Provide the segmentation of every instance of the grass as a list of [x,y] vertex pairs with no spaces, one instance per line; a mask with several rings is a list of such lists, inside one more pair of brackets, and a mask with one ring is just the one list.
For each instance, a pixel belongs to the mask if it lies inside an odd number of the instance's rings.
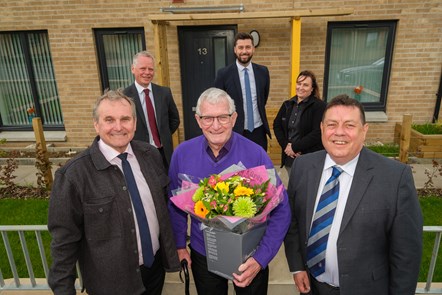
[[[442,226],[442,218],[440,213],[442,212],[442,198],[438,197],[421,197],[420,202],[424,218],[424,225]],[[422,282],[426,281],[434,243],[436,234],[428,232],[424,232],[423,241],[423,248],[424,248],[420,270],[419,281]],[[442,251],[439,246],[438,256],[436,262],[436,266],[433,278],[433,282],[442,282]]]
[[[48,200],[35,200],[31,199],[27,200],[8,199],[0,200],[0,225],[26,225],[47,224],[47,220]],[[442,225],[442,219],[440,213],[442,210],[442,198],[438,197],[420,197],[421,206],[424,216],[424,225]],[[419,282],[425,282],[427,277],[435,236],[435,233],[424,233],[423,246],[424,244],[424,251],[420,271]],[[29,277],[24,260],[20,252],[22,252],[18,236],[10,233],[9,238],[20,277]],[[31,259],[33,264],[36,277],[41,278],[45,276],[40,262],[40,258],[35,240],[35,235],[32,233],[27,233],[26,240],[31,253]],[[7,259],[2,258],[6,256],[3,242],[0,246],[0,268],[3,273],[4,278],[8,278],[12,277]],[[433,279],[433,282],[442,282],[442,250],[439,249],[437,263]],[[49,249],[50,235],[46,232],[42,234],[49,266],[51,261]]]
[[425,124],[412,124],[412,128],[417,131],[421,133],[426,135],[437,134],[442,134],[442,124],[438,123],[438,124],[427,123]]
[[[47,225],[48,199],[2,199],[0,202],[0,225]],[[34,232],[25,232],[25,238],[36,278],[44,278],[45,276]],[[29,277],[26,266],[25,260],[22,251],[18,234],[15,232],[8,232],[8,239],[12,249],[18,273],[20,277]],[[0,268],[3,274],[4,278],[11,278],[12,276],[3,241],[0,244]],[[51,239],[49,233],[46,231],[42,233],[42,238],[49,267],[51,263],[50,250],[50,243]]]

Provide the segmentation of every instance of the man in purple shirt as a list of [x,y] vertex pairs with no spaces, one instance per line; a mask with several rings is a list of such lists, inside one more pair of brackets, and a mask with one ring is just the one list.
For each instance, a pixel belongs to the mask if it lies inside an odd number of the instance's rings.
[[[180,187],[179,173],[195,177],[195,182],[212,174],[218,174],[232,165],[240,162],[247,168],[264,165],[268,168],[274,168],[273,164],[265,151],[259,145],[232,131],[237,117],[234,102],[225,91],[215,88],[208,88],[198,99],[195,117],[203,133],[201,136],[191,139],[180,144],[173,153],[169,172],[171,192]],[[236,294],[267,294],[269,270],[267,266],[277,253],[287,232],[291,217],[287,196],[285,189],[283,201],[270,213],[267,229],[259,244],[257,249],[253,256],[239,266],[240,275],[233,273]],[[187,214],[170,203],[169,208],[179,258],[187,260],[193,274],[198,294],[223,295],[227,294],[228,286],[226,279],[208,271],[204,243],[203,233],[198,220],[192,217],[191,224],[190,245],[191,255],[186,248],[187,222]]]

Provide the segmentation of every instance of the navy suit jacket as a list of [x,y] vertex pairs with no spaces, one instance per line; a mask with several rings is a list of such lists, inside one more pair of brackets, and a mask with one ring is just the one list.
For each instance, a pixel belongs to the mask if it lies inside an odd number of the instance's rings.
[[[164,151],[166,159],[169,165],[173,149],[172,135],[177,129],[180,122],[178,110],[173,99],[172,93],[170,88],[157,85],[158,84],[151,83],[152,87],[152,93],[154,98],[157,126],[160,138]],[[136,131],[133,139],[149,142],[149,136],[146,119],[142,107],[141,102],[134,82],[133,84],[128,87],[124,90],[124,94],[134,99],[136,107],[137,119]]]
[[[241,134],[242,134],[244,130],[245,118],[242,93],[240,79],[236,62],[219,70],[216,78],[214,82],[214,87],[216,87],[225,90],[235,102],[236,109],[238,116],[233,130]],[[269,96],[270,80],[269,69],[265,66],[252,63],[255,78],[257,97],[258,110],[266,132],[271,139],[271,136],[265,108]]]
[[[397,161],[392,160],[363,148],[360,154],[347,201],[337,242],[337,249],[340,289],[340,295],[363,295],[414,295],[418,277],[422,248],[423,219],[410,167]],[[290,271],[308,270],[306,263],[306,248],[319,185],[327,151],[323,150],[297,157],[292,166],[288,189],[288,193],[292,214],[292,222],[285,239],[285,250]]]

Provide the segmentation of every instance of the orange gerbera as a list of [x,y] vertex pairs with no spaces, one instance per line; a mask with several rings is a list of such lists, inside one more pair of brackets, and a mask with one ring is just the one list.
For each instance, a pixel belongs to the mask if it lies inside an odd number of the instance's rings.
[[202,201],[201,200],[196,202],[194,207],[194,211],[196,215],[204,219],[209,212],[209,211],[204,205]]

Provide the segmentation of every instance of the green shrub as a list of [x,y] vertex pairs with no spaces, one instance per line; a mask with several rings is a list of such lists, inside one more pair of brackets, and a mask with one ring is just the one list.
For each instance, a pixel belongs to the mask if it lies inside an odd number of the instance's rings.
[[399,154],[399,149],[400,149],[399,145],[392,143],[388,143],[390,144],[379,144],[367,145],[366,147],[371,150],[375,152],[383,155],[387,157],[397,157]]
[[442,124],[438,123],[439,124],[427,123],[425,124],[412,124],[412,128],[417,131],[421,133],[426,135],[437,134],[442,134]]
[[[0,157],[3,157],[7,154],[4,150],[0,149]],[[5,143],[6,141],[6,139],[2,138],[0,138],[0,145]]]

